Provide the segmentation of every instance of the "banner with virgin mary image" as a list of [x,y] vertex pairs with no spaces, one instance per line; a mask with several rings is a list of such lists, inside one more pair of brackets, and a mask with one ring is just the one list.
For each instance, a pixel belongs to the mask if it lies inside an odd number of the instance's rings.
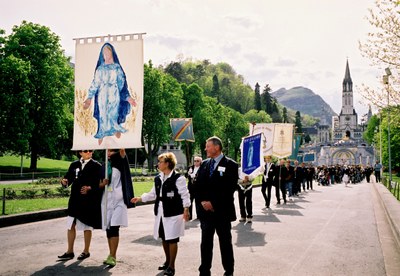
[[76,46],[75,59],[75,90],[73,150],[95,149],[142,148],[141,138],[143,103],[143,34],[129,34],[127,35],[113,35],[75,39]]
[[241,149],[241,170],[240,175],[247,175],[255,177],[260,173],[259,171],[263,165],[262,146],[262,134],[260,133],[258,134],[242,138]]

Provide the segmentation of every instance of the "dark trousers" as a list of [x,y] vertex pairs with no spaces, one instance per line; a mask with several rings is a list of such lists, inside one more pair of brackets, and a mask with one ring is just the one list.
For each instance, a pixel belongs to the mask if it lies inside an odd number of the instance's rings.
[[293,184],[292,192],[295,196],[296,195],[300,192],[301,192],[301,186],[300,179],[296,178],[295,177]]
[[218,219],[201,219],[201,229],[202,233],[201,238],[201,264],[199,268],[200,276],[211,276],[211,270],[213,254],[213,245],[215,231],[217,233],[219,240],[220,249],[223,268],[227,274],[233,274],[234,270],[234,258],[232,242],[231,227],[231,222],[229,221]]
[[[278,190],[277,188],[278,191],[280,188],[280,192],[281,191],[284,202],[286,203],[286,196],[287,192],[286,187],[286,183],[284,181],[280,181],[282,182],[278,185],[280,186]],[[280,196],[278,193],[278,197],[279,196],[277,200],[279,204],[280,202]]]
[[307,178],[307,191],[309,189],[313,189],[313,179],[311,178]]
[[[193,218],[193,203],[195,198],[194,193],[192,188],[190,191],[189,189],[190,196],[190,200],[191,204],[189,208],[189,220],[192,220]],[[197,209],[196,212],[197,214]]]
[[245,192],[239,187],[238,190],[238,197],[239,201],[240,213],[242,218],[252,218],[252,188],[251,188]]
[[[261,192],[265,201],[265,207],[269,208],[271,200],[272,194],[271,196],[272,188],[272,184],[271,184],[264,182],[262,183]],[[275,193],[277,201],[279,202],[280,195],[279,194],[279,190],[276,186],[275,188]]]
[[376,182],[381,182],[381,180],[380,171],[374,171],[375,176],[376,178]]

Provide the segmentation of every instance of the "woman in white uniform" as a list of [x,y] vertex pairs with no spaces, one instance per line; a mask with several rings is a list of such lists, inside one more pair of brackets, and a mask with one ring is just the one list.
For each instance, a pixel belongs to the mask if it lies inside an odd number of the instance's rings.
[[102,200],[102,229],[106,231],[109,248],[109,254],[103,263],[110,266],[116,266],[116,254],[119,242],[119,227],[128,227],[128,218],[127,209],[135,206],[130,201],[134,196],[132,182],[129,167],[129,163],[124,149],[116,150],[108,149],[107,153],[109,161],[107,171],[107,176],[100,185],[101,189],[105,187]]
[[178,247],[179,237],[184,236],[185,221],[188,221],[189,217],[190,196],[187,187],[185,177],[174,171],[177,162],[174,153],[167,152],[158,156],[158,167],[160,174],[155,177],[154,185],[150,192],[144,194],[140,197],[136,197],[131,200],[132,204],[140,201],[145,202],[155,200],[154,209],[155,218],[154,231],[154,239],[161,238],[165,255],[165,262],[157,269],[164,270],[164,275],[175,275],[175,263]]

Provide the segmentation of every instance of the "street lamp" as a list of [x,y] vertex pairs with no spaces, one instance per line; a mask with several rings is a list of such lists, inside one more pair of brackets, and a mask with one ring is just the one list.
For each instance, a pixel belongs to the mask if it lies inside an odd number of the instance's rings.
[[386,86],[387,93],[388,117],[388,155],[389,161],[388,159],[389,171],[389,180],[390,186],[392,181],[391,162],[391,153],[390,134],[390,106],[389,99],[390,93],[389,80],[389,76],[393,75],[392,74],[390,69],[389,68],[385,68],[385,73],[387,74],[383,76],[383,82]]

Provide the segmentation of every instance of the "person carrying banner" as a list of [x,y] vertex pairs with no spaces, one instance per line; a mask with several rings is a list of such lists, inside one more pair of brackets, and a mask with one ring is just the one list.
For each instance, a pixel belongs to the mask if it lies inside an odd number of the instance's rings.
[[[278,185],[278,191],[280,190],[282,194],[283,199],[285,204],[287,203],[286,196],[287,191],[286,186],[286,177],[287,177],[286,173],[287,171],[285,165],[285,161],[286,160],[282,159],[279,161],[279,165],[277,169],[277,173],[278,181],[277,179]],[[280,203],[280,195],[279,198],[277,200],[277,205],[281,204]]]
[[271,156],[267,155],[269,156],[264,156],[264,158],[265,166],[263,167],[262,174],[263,175],[262,180],[261,192],[265,201],[265,207],[266,209],[270,208],[271,197],[272,187],[273,185],[275,188],[275,193],[277,201],[278,202],[280,202],[278,183],[279,174],[277,168],[273,162]]
[[92,159],[93,150],[79,150],[80,159],[71,163],[67,173],[61,181],[61,183],[65,188],[71,185],[71,190],[67,212],[67,235],[68,247],[66,252],[62,255],[58,256],[59,259],[66,260],[74,259],[74,244],[76,236],[76,230],[84,231],[84,247],[83,251],[78,258],[78,260],[83,260],[91,256],[89,251],[92,234],[92,229],[101,229],[101,206],[100,208],[101,196],[99,186],[101,179],[101,164]]
[[102,263],[114,267],[116,264],[116,254],[119,242],[119,231],[120,227],[128,227],[128,208],[134,207],[134,204],[129,201],[134,197],[134,195],[129,165],[125,150],[123,149],[118,150],[108,149],[107,154],[109,160],[107,170],[105,167],[103,171],[107,171],[107,178],[104,179],[100,185],[100,189],[104,189],[102,201],[101,205],[102,209],[102,229],[106,231],[109,249],[109,255]]
[[239,173],[240,177],[238,180],[238,197],[241,217],[238,222],[243,222],[252,223],[253,214],[252,207],[253,209],[252,202],[252,187],[253,187],[252,183],[255,177],[247,175],[241,176],[239,168]]
[[136,197],[131,199],[132,204],[140,201],[145,202],[155,200],[154,209],[155,218],[154,231],[153,235],[155,239],[161,238],[165,256],[165,263],[158,267],[159,270],[164,270],[164,275],[175,275],[175,260],[177,255],[179,238],[184,235],[185,223],[189,218],[190,196],[187,187],[185,177],[174,171],[177,161],[175,155],[169,151],[158,156],[158,168],[161,173],[154,178],[154,185],[150,192],[142,194],[140,197]]
[[194,195],[195,191],[195,187],[194,189],[197,174],[198,170],[200,167],[202,160],[203,159],[199,156],[195,156],[194,159],[194,163],[193,165],[189,167],[187,174],[188,182],[188,188],[190,196],[190,200],[191,204],[189,208],[189,214],[190,212],[189,219],[190,220],[194,219],[193,218],[193,202],[195,197]]
[[231,229],[231,222],[236,220],[236,214],[234,202],[234,193],[237,188],[238,178],[238,164],[231,159],[225,156],[222,152],[222,142],[220,138],[214,136],[207,139],[205,150],[208,158],[202,164],[197,175],[195,197],[199,219],[201,224],[201,263],[199,268],[200,276],[211,275],[214,234],[217,233],[219,240],[222,263],[226,275],[233,275],[234,269],[234,258]]

